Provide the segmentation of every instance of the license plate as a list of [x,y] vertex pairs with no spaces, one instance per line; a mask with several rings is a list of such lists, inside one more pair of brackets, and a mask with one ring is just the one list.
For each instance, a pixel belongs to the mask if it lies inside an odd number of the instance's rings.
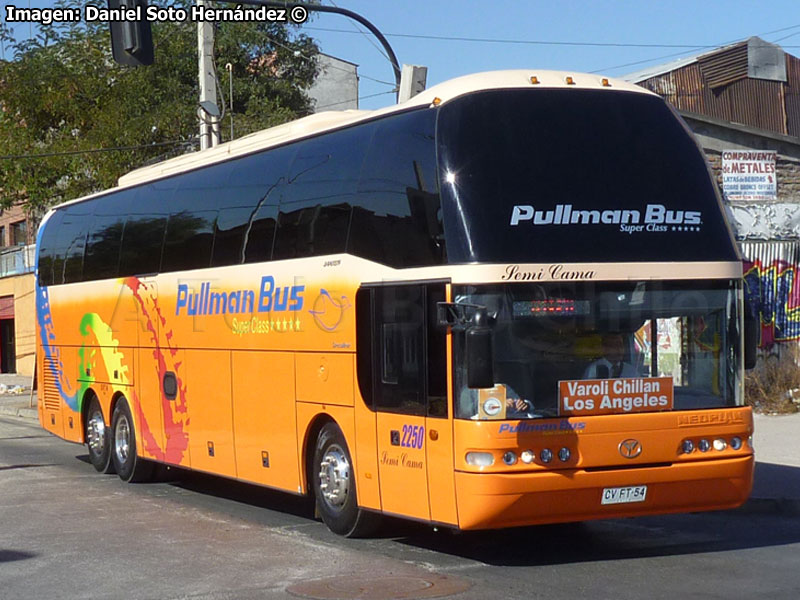
[[603,505],[629,503],[642,502],[646,499],[647,486],[628,486],[624,487],[604,488],[602,493],[601,504]]

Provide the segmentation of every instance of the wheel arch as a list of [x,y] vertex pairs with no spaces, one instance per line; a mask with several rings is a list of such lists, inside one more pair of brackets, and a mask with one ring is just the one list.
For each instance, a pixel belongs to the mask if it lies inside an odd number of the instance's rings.
[[301,460],[303,467],[301,475],[301,485],[306,496],[313,498],[314,494],[313,487],[313,467],[312,463],[317,439],[321,430],[326,424],[331,423],[335,424],[341,428],[335,419],[330,415],[326,413],[318,413],[311,421],[306,429],[305,436],[302,445],[303,450]]

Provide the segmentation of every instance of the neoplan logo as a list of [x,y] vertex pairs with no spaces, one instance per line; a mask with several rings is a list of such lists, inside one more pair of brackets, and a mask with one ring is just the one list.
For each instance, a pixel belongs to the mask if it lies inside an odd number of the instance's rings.
[[621,442],[618,448],[621,455],[625,458],[632,459],[638,457],[642,452],[642,446],[638,440],[630,438]]
[[[569,204],[558,204],[551,210],[537,210],[531,205],[513,205],[509,225],[516,226],[522,224],[535,225],[592,225],[596,224],[619,225],[621,231],[629,233],[645,230],[649,231],[667,231],[669,226],[698,226],[702,224],[702,212],[696,211],[668,210],[666,206],[659,204],[647,204],[643,216],[641,211],[636,209],[576,210]],[[689,227],[682,229],[699,230],[699,227]]]

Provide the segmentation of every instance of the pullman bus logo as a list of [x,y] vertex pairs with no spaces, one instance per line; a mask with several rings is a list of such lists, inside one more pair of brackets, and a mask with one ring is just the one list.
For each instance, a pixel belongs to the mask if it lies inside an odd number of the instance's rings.
[[619,446],[619,453],[625,458],[632,459],[638,457],[642,452],[642,446],[638,440],[630,438],[622,441]]
[[601,224],[618,226],[620,231],[628,234],[645,231],[652,232],[681,231],[700,231],[702,223],[702,211],[669,210],[666,206],[659,204],[647,204],[644,211],[633,209],[592,209],[588,210],[574,209],[571,204],[558,204],[551,210],[537,210],[531,205],[513,205],[509,223],[510,226],[519,226],[523,224],[535,226],[542,225],[592,225]]

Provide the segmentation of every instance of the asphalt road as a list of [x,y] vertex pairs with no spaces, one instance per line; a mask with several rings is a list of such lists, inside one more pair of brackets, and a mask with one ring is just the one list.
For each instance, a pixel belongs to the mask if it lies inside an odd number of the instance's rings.
[[629,519],[470,534],[439,533],[420,525],[392,521],[375,540],[340,539],[310,517],[308,506],[295,497],[205,476],[188,474],[169,482],[131,485],[93,471],[84,448],[52,437],[29,420],[0,416],[0,599],[94,598],[240,600],[283,598],[314,588],[315,580],[340,576],[323,594],[341,597],[412,598],[439,593],[462,599],[515,598],[762,598],[800,598],[800,519],[793,515],[752,510]]

